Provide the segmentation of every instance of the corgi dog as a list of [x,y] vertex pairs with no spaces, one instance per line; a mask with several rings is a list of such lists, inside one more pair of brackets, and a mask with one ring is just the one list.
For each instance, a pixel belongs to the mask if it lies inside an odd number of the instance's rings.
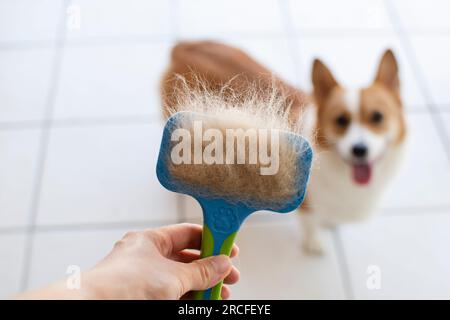
[[329,69],[318,59],[313,62],[312,75],[314,106],[309,106],[312,128],[309,133],[316,136],[315,150],[317,155],[315,166],[308,187],[307,201],[302,207],[302,226],[304,230],[304,248],[310,253],[323,253],[319,232],[322,225],[333,226],[337,224],[362,220],[371,214],[376,208],[389,181],[397,171],[403,157],[405,146],[406,128],[400,90],[400,86],[397,61],[392,51],[388,49],[382,56],[374,81],[368,87],[353,89],[342,87],[336,80]]
[[315,152],[315,160],[308,185],[306,198],[300,210],[301,225],[303,229],[303,247],[308,253],[323,253],[323,246],[320,239],[320,227],[356,221],[366,218],[375,209],[386,186],[401,162],[406,136],[406,128],[401,97],[397,62],[392,50],[387,50],[382,56],[374,81],[367,87],[355,89],[346,88],[339,84],[329,69],[318,59],[314,60],[312,71],[313,92],[308,94],[275,77],[270,71],[241,50],[227,45],[209,41],[181,42],[172,49],[171,62],[161,81],[161,95],[163,106],[163,111],[175,105],[177,84],[176,75],[181,75],[189,82],[199,77],[212,89],[218,89],[226,83],[234,90],[245,90],[248,84],[256,81],[263,86],[274,85],[286,98],[286,104],[290,106],[290,121],[300,121],[304,130],[303,134],[311,141]]

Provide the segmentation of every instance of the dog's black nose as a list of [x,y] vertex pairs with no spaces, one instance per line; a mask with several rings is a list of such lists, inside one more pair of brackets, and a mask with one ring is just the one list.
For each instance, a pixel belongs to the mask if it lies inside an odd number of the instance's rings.
[[357,144],[352,147],[352,152],[354,156],[358,158],[362,158],[366,156],[368,151],[366,145],[362,144]]

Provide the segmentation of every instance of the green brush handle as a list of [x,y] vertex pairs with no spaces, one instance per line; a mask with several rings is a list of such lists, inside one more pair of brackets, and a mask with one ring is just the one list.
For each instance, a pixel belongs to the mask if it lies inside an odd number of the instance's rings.
[[[251,208],[247,207],[241,203],[231,203],[225,199],[213,199],[197,198],[203,211],[204,225],[202,235],[201,258],[220,255],[222,254],[230,256],[235,237],[242,223],[248,215],[255,211]],[[194,297],[197,299],[208,300],[220,300],[221,294],[222,282],[220,282],[212,288],[196,293]]]
[[[232,233],[225,238],[221,244],[214,241],[220,241],[220,239],[215,239],[209,227],[205,223],[203,227],[202,239],[201,252],[201,258],[205,258],[214,255],[214,248],[220,245],[220,253],[225,255],[230,256],[231,252],[237,232],[237,231]],[[211,289],[202,291],[198,291],[194,293],[194,298],[197,300],[221,300],[221,292],[223,281],[222,280]],[[207,296],[209,293],[209,297]]]

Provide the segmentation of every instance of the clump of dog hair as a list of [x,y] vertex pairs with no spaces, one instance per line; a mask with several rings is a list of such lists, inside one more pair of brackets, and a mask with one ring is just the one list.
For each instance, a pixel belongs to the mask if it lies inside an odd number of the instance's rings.
[[[192,79],[188,81],[186,78],[180,75],[175,75],[175,79],[176,85],[173,86],[173,92],[169,93],[175,97],[175,104],[170,106],[165,106],[166,112],[168,117],[180,111],[196,112],[213,117],[218,117],[229,116],[234,117],[239,114],[243,115],[246,118],[253,117],[251,127],[258,128],[264,128],[281,130],[301,135],[302,129],[301,115],[298,119],[290,120],[291,106],[288,102],[288,96],[284,95],[277,84],[277,79],[273,78],[269,86],[264,79],[252,82],[244,80],[241,75],[236,76],[226,83],[221,85],[217,84],[212,85],[197,75],[191,75]],[[240,86],[240,90],[235,90],[231,84],[238,80],[247,84]]]
[[[200,80],[193,85],[180,77],[174,96],[178,99],[176,105],[167,108],[169,116],[181,111],[190,111],[192,115],[175,124],[173,129],[180,128],[187,129],[194,136],[194,120],[202,121],[203,130],[212,129],[218,129],[225,137],[227,129],[262,129],[278,131],[279,135],[278,149],[273,148],[268,137],[268,155],[278,151],[278,171],[272,175],[261,175],[261,169],[267,164],[262,164],[259,160],[253,164],[248,162],[252,152],[246,145],[245,152],[248,156],[245,164],[215,164],[175,164],[168,159],[168,168],[173,178],[191,190],[191,194],[204,197],[219,197],[253,206],[256,204],[267,209],[275,209],[282,206],[295,197],[307,178],[308,172],[299,167],[299,159],[301,155],[307,149],[307,144],[298,145],[298,141],[304,141],[293,136],[301,134],[301,123],[290,121],[289,116],[290,106],[286,105],[286,99],[273,85],[270,90],[258,88],[258,82],[248,86],[245,91],[236,92],[226,85],[219,90],[211,90]],[[234,156],[236,161],[237,146],[233,145]],[[226,144],[224,139],[222,149],[225,157]],[[206,149],[207,143],[202,142],[202,151]]]

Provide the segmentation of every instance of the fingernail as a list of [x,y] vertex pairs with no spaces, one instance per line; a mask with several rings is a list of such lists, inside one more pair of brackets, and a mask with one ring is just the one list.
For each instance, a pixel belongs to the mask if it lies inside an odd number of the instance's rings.
[[218,255],[214,260],[214,268],[216,272],[221,274],[229,270],[231,266],[231,261],[229,257],[225,255]]

